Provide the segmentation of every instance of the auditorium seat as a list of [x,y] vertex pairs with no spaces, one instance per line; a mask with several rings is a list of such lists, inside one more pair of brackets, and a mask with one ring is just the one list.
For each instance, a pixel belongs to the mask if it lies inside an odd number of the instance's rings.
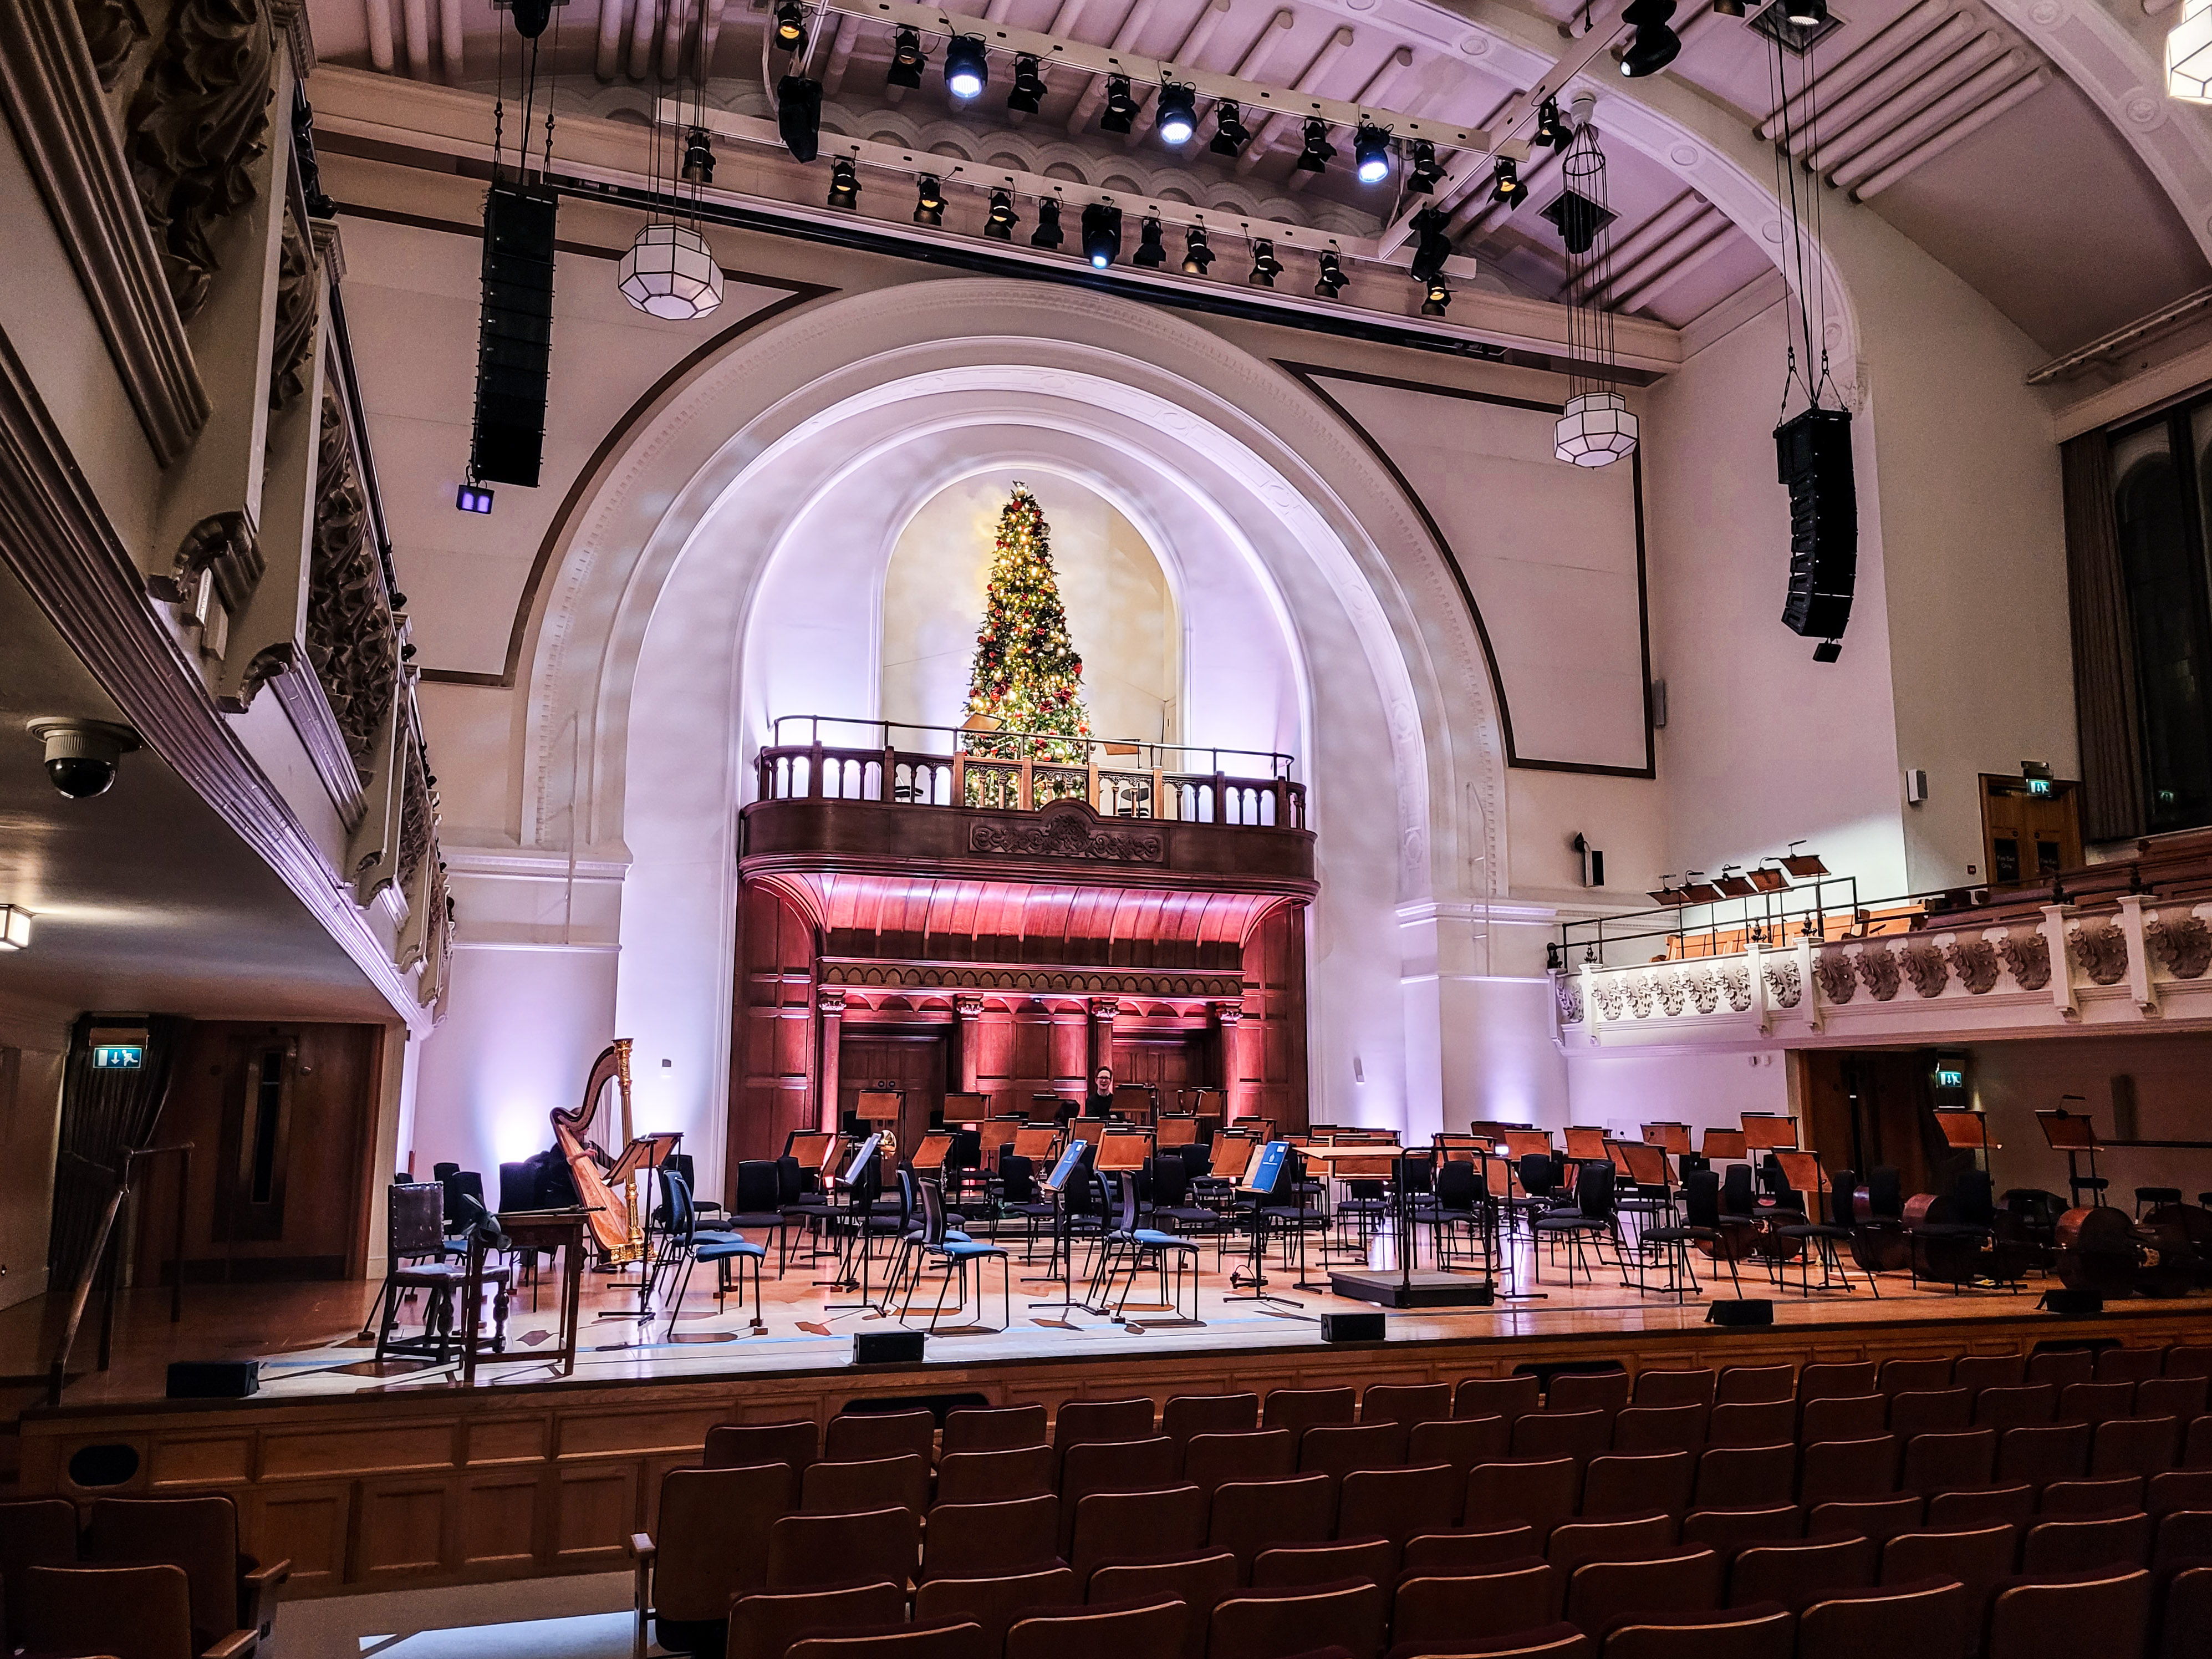
[[1180,1600],[1162,1599],[1144,1602],[1095,1603],[1084,1606],[1040,1607],[1018,1619],[1007,1630],[1003,1659],[1126,1659],[1133,1654],[1166,1655],[1181,1651],[1193,1614]]
[[1900,1394],[1949,1390],[1955,1385],[1953,1375],[1954,1361],[1948,1358],[1895,1358],[1883,1360],[1878,1368],[1875,1389],[1893,1401]]
[[1540,1382],[1533,1374],[1502,1378],[1468,1378],[1459,1382],[1454,1395],[1453,1414],[1454,1418],[1504,1418],[1510,1427],[1520,1416],[1539,1410],[1540,1401]]
[[1973,1426],[1973,1395],[1965,1388],[1946,1388],[1925,1390],[1904,1390],[1889,1396],[1888,1431],[1907,1439],[1917,1434],[1963,1432]]
[[1522,1523],[1484,1529],[1468,1528],[1448,1534],[1419,1535],[1407,1541],[1401,1554],[1401,1577],[1428,1576],[1449,1577],[1483,1573],[1500,1563],[1541,1557],[1541,1542],[1534,1528]]
[[2146,1483],[2145,1508],[2154,1515],[2178,1510],[2212,1510],[2212,1469],[2177,1469],[2151,1475]]
[[1716,1399],[1717,1374],[1709,1368],[1664,1369],[1640,1370],[1635,1379],[1632,1403],[1635,1407],[1662,1408],[1686,1405],[1710,1408]]
[[1937,1493],[1928,1498],[1925,1525],[1931,1531],[1972,1530],[1999,1523],[2024,1528],[2035,1519],[2037,1493],[2033,1486],[2021,1483]]
[[914,1616],[918,1622],[966,1618],[982,1630],[987,1655],[1002,1652],[1006,1632],[1018,1614],[1033,1608],[1077,1604],[1081,1600],[1072,1570],[1056,1566],[1033,1572],[990,1577],[931,1579],[919,1585],[914,1595]]
[[4,1605],[6,1631],[12,1646],[21,1644],[21,1620],[26,1606],[24,1571],[33,1565],[72,1565],[78,1561],[79,1519],[76,1506],[67,1499],[56,1498],[0,1503],[0,1605]]
[[1807,1509],[1807,1536],[1844,1533],[1866,1536],[1879,1541],[1924,1526],[1924,1502],[1917,1493],[1901,1493],[1883,1497],[1835,1500]]
[[2080,1516],[2127,1512],[2142,1508],[2142,1480],[2138,1477],[2113,1477],[2054,1482],[2040,1490],[2038,1507],[2039,1516]]
[[78,1547],[79,1559],[86,1565],[173,1565],[187,1575],[194,1638],[203,1648],[228,1642],[236,1631],[260,1634],[273,1615],[276,1589],[289,1574],[289,1559],[264,1566],[240,1552],[238,1510],[232,1498],[221,1493],[191,1497],[95,1498],[88,1510]]
[[1167,1437],[1123,1441],[1081,1443],[1065,1449],[1058,1488],[1060,1498],[1060,1554],[1066,1559],[1079,1507],[1085,1498],[1095,1492],[1157,1490],[1181,1484],[1179,1470],[1184,1460],[1180,1449]]
[[2133,1414],[2138,1418],[2175,1417],[2185,1424],[2206,1412],[2208,1379],[2202,1376],[2170,1376],[2147,1379],[2136,1384]]
[[1830,1500],[1881,1497],[1894,1492],[1900,1449],[1895,1437],[1885,1435],[1851,1440],[1809,1443],[1802,1448],[1798,1501],[1809,1510]]
[[2164,1358],[2163,1375],[2168,1377],[2191,1376],[2212,1378],[2212,1345],[2177,1344],[2166,1349]]
[[1295,1439],[1301,1439],[1307,1430],[1320,1425],[1352,1425],[1357,1419],[1356,1392],[1348,1386],[1306,1389],[1280,1388],[1268,1391],[1263,1404],[1262,1427],[1288,1431]]
[[2026,1379],[2029,1384],[2051,1384],[2059,1388],[2075,1383],[2086,1383],[2094,1380],[2095,1353],[2087,1348],[2063,1348],[2033,1352],[2028,1358]]
[[1224,1483],[1286,1479],[1296,1474],[1297,1443],[1286,1430],[1262,1430],[1240,1432],[1202,1433],[1193,1437],[1185,1448],[1182,1469],[1182,1478],[1209,1492]]
[[1796,1407],[1791,1400],[1763,1401],[1723,1402],[1714,1406],[1707,1419],[1707,1445],[1719,1447],[1767,1446],[1793,1443],[1796,1437]]
[[1416,1425],[1409,1433],[1407,1462],[1413,1467],[1443,1463],[1455,1470],[1463,1498],[1466,1474],[1480,1463],[1501,1460],[1510,1455],[1510,1425],[1503,1416],[1486,1416]]
[[1905,1441],[1899,1488],[1925,1496],[1948,1490],[1983,1487],[1991,1483],[1998,1440],[1994,1430],[1986,1429],[1917,1434]]
[[48,1655],[98,1654],[118,1659],[240,1659],[254,1652],[254,1632],[239,1629],[217,1647],[197,1643],[192,1628],[190,1586],[185,1570],[171,1564],[134,1565],[28,1566],[24,1571],[21,1625],[27,1653]]
[[1987,1659],[2079,1659],[2081,1655],[2097,1653],[2131,1654],[2141,1651],[2148,1625],[2150,1574],[2140,1567],[2131,1571],[2093,1572],[2043,1577],[2029,1576],[2010,1579],[1999,1587],[1991,1602],[1984,1652]]
[[[997,1577],[1041,1570],[1064,1561],[1059,1546],[1060,1498],[1049,1493],[987,1504],[939,1505],[929,1512],[920,1573],[921,1578]],[[910,1562],[900,1582],[913,1574]]]
[[1906,1533],[1890,1538],[1882,1545],[1881,1581],[1885,1586],[1896,1586],[1939,1577],[1960,1583],[1966,1588],[1972,1640],[1978,1644],[1990,1598],[1996,1585],[2014,1572],[2018,1536],[2013,1527],[1999,1525],[1967,1531]]
[[1581,1466],[1610,1447],[1612,1419],[1601,1409],[1571,1412],[1540,1412],[1523,1414],[1512,1424],[1512,1455],[1517,1459],[1545,1460],[1566,1457]]
[[1545,1547],[1546,1559],[1567,1575],[1585,1562],[1654,1557],[1677,1547],[1680,1523],[1674,1515],[1662,1514],[1592,1521],[1571,1520],[1562,1522],[1551,1531]]
[[1714,1399],[1716,1406],[1794,1401],[1797,1399],[1797,1379],[1795,1368],[1786,1364],[1761,1365],[1733,1365],[1723,1367],[1718,1373]]
[[2105,1349],[2094,1355],[2092,1376],[2096,1382],[2137,1382],[2163,1375],[2166,1349],[2160,1347],[2136,1347],[2121,1346]]
[[1360,1397],[1358,1420],[1362,1423],[1396,1422],[1410,1429],[1419,1424],[1448,1420],[1452,1415],[1452,1387],[1447,1383],[1411,1385],[1370,1384]]
[[2039,1487],[2056,1481],[2084,1478],[2091,1445],[2091,1431],[2086,1424],[2011,1427],[2001,1431],[1995,1479],[2002,1485],[2022,1481]]
[[1805,1402],[1802,1407],[1797,1437],[1802,1443],[1871,1438],[1890,1432],[1887,1399],[1876,1392],[1860,1395],[1825,1395]]
[[1753,1545],[1736,1553],[1728,1574],[1728,1606],[1740,1606],[1771,1600],[1794,1606],[1809,1596],[1875,1584],[1880,1568],[1880,1546],[1870,1538],[1832,1532],[1798,1540]]
[[2128,1474],[2147,1477],[2172,1469],[2179,1451],[2182,1425],[2176,1417],[2138,1417],[2098,1422],[2093,1432],[2090,1471],[2092,1477]]
[[1045,1406],[1033,1403],[1004,1407],[963,1407],[947,1412],[941,1439],[941,1457],[960,1453],[1000,1452],[1049,1446],[1049,1423]]
[[1149,1439],[1154,1437],[1154,1407],[1149,1397],[1109,1401],[1073,1401],[1061,1404],[1054,1420],[1054,1443],[1056,1464],[1071,1448],[1079,1444]]
[[1614,1453],[1592,1458],[1585,1469],[1580,1513],[1587,1517],[1644,1513],[1656,1510],[1680,1514],[1688,1510],[1696,1470],[1695,1461],[1687,1450],[1636,1454]]
[[1323,1473],[1337,1482],[1353,1470],[1389,1468],[1404,1465],[1407,1434],[1404,1425],[1393,1420],[1364,1425],[1323,1425],[1307,1429],[1299,1440],[1298,1473]]
[[2020,1554],[2021,1571],[2033,1576],[2096,1572],[2118,1565],[2142,1566],[2149,1560],[2154,1532],[2152,1518],[2140,1511],[2042,1518],[2027,1530]]
[[1709,1409],[1700,1403],[1687,1403],[1668,1406],[1633,1405],[1623,1410],[1613,1419],[1612,1448],[1616,1452],[1631,1453],[1674,1450],[1694,1454],[1703,1449],[1706,1441],[1706,1428]]
[[2148,1659],[2201,1659],[2206,1630],[2212,1630],[2212,1560],[2198,1558],[2163,1576],[2156,1608],[2160,1633]]
[[1953,1362],[1952,1385],[1966,1388],[1976,1395],[1990,1388],[2018,1387],[2026,1382],[2026,1360],[2022,1355],[1962,1355]]
[[789,1647],[784,1659],[997,1659],[996,1654],[988,1650],[981,1627],[973,1621],[958,1618],[933,1622],[898,1622],[839,1631],[807,1632]]
[[1599,1650],[1601,1659],[1791,1659],[1794,1617],[1788,1609],[1778,1604],[1767,1603],[1723,1611],[1669,1613],[1650,1620],[1633,1614],[1613,1621],[1605,1632]]
[[1241,1576],[1249,1580],[1251,1564],[1261,1549],[1274,1545],[1328,1541],[1336,1495],[1328,1476],[1317,1474],[1279,1480],[1221,1485],[1212,1492],[1207,1547],[1228,1551],[1237,1557]]
[[1693,1510],[1685,1516],[1680,1534],[1682,1544],[1711,1547],[1726,1562],[1744,1548],[1771,1541],[1790,1541],[1804,1536],[1804,1512],[1794,1504],[1765,1508]]
[[642,1630],[646,1613],[651,1612],[660,1646],[671,1652],[720,1655],[724,1647],[732,1600],[764,1586],[769,1529],[791,1507],[784,1469],[780,1464],[728,1468],[672,1469],[662,1475],[655,1517],[657,1537],[639,1534],[629,1541],[634,1563],[634,1605]]
[[1874,1362],[1823,1363],[1812,1361],[1801,1367],[1796,1378],[1796,1398],[1801,1407],[1822,1400],[1862,1397],[1878,1394],[1878,1368]]
[[1206,1546],[1209,1516],[1209,1495],[1189,1484],[1151,1490],[1091,1492],[1077,1504],[1070,1553],[1066,1558],[1086,1595],[1090,1574],[1100,1562],[1164,1553],[1190,1553]]
[[[1340,1646],[1357,1659],[1372,1659],[1381,1650],[1384,1629],[1384,1595],[1374,1583],[1347,1581],[1331,1585],[1283,1590],[1247,1590],[1216,1605],[1210,1623],[1206,1659],[1287,1659],[1324,1646]],[[1056,1652],[1037,1659],[1073,1659]]]
[[824,1583],[805,1589],[759,1592],[741,1597],[730,1606],[726,1659],[781,1659],[799,1633],[809,1632],[878,1626],[898,1620],[906,1609],[902,1583]]
[[821,1431],[812,1420],[762,1425],[717,1425],[708,1429],[702,1461],[708,1468],[740,1468],[782,1463],[789,1472],[789,1505],[795,1509],[800,1501],[804,1473],[817,1455]]
[[1462,1576],[1400,1576],[1393,1600],[1390,1630],[1395,1653],[1452,1653],[1459,1650],[1454,1644],[1472,1636],[1523,1630],[1553,1622],[1560,1617],[1565,1579],[1556,1568],[1538,1558],[1498,1563],[1494,1570]]
[[1250,1582],[1254,1589],[1308,1588],[1349,1580],[1362,1580],[1379,1584],[1390,1583],[1398,1571],[1399,1549],[1388,1538],[1341,1538],[1328,1543],[1279,1546],[1262,1549],[1254,1559]]
[[1204,1659],[1206,1631],[1213,1607],[1240,1588],[1237,1558],[1226,1552],[1202,1553],[1102,1563],[1092,1573],[1085,1600],[1095,1604],[1150,1603],[1170,1599],[1181,1600],[1188,1610],[1182,1642],[1182,1659]]
[[1462,1476],[1447,1464],[1355,1471],[1345,1474],[1339,1494],[1338,1531],[1341,1536],[1382,1535],[1401,1545],[1407,1539],[1420,1534],[1448,1530],[1457,1524],[1467,1485]]
[[1566,1581],[1564,1618],[1586,1631],[1600,1631],[1624,1613],[1653,1616],[1709,1611],[1719,1606],[1724,1569],[1717,1553],[1694,1546],[1629,1559],[1589,1560],[1574,1568]]
[[910,1454],[855,1462],[820,1461],[807,1468],[802,1481],[801,1512],[811,1514],[853,1513],[895,1503],[916,1510],[927,1510],[930,1500],[930,1470],[925,1459]]
[[1796,1659],[1965,1659],[1978,1619],[1971,1609],[1965,1585],[1938,1577],[1874,1589],[1825,1592],[1804,1601],[1798,1608]]
[[921,1457],[926,1465],[933,1460],[936,1424],[933,1413],[925,1410],[893,1413],[842,1413],[830,1420],[823,1439],[822,1459],[835,1462],[864,1462],[909,1454]]
[[937,1504],[976,1504],[1030,1496],[1052,1491],[1052,1450],[1048,1444],[1039,1443],[1001,1449],[951,1451],[941,1457],[933,1499]]
[[1696,1508],[1718,1510],[1758,1510],[1794,1504],[1796,1500],[1797,1449],[1786,1442],[1762,1446],[1710,1448],[1699,1456],[1693,1498]]
[[1556,1373],[1551,1377],[1543,1407],[1547,1413],[1578,1413],[1594,1410],[1604,1413],[1608,1419],[1630,1403],[1632,1378],[1625,1368],[1605,1371]]
[[1534,1529],[1540,1542],[1558,1523],[1571,1517],[1576,1511],[1579,1484],[1577,1466],[1570,1457],[1550,1460],[1511,1460],[1479,1465],[1470,1474],[1462,1524],[1468,1530],[1484,1530],[1514,1523],[1526,1523]]
[[2100,1382],[2069,1382],[2060,1389],[2057,1414],[2057,1420],[2064,1422],[2087,1422],[2094,1425],[2110,1419],[2129,1418],[2133,1412],[2136,1385],[2132,1381]]

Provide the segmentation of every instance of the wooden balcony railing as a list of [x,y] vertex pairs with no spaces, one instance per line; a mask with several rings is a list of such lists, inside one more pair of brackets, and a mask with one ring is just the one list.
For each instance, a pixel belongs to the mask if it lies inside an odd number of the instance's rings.
[[[757,753],[758,799],[863,799],[911,805],[1032,811],[1064,799],[1081,800],[1104,817],[1163,819],[1245,827],[1305,829],[1305,787],[1287,776],[1291,757],[1279,753],[1108,740],[1069,739],[1056,734],[961,730],[836,720],[830,717],[786,716],[775,722],[775,740]],[[822,726],[866,727],[881,742],[866,746],[822,743]],[[782,743],[786,722],[805,725],[808,742]],[[929,746],[902,747],[895,739],[910,734]]]

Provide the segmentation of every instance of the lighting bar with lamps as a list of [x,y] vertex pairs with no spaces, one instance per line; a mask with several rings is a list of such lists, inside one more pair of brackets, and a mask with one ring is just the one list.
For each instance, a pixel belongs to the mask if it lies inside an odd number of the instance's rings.
[[0,904],[0,950],[18,951],[27,948],[31,941],[33,917],[29,912],[15,904]]

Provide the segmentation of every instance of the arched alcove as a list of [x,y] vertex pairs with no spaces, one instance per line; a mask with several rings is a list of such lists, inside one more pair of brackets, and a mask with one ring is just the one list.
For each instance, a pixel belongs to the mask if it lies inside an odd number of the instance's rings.
[[1170,743],[1182,739],[1183,631],[1176,588],[1155,548],[1115,503],[1079,481],[1035,468],[984,470],[950,483],[921,506],[898,532],[884,579],[878,711],[882,720],[919,726],[957,726],[962,714],[1000,514],[1018,485],[1031,491],[1047,522],[1056,578],[1073,645],[1084,661],[1083,691],[1092,732],[1102,738]]

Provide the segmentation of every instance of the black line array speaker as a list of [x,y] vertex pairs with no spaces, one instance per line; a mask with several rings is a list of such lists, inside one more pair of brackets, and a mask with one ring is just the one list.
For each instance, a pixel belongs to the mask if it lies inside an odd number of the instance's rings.
[[1850,616],[1856,576],[1857,530],[1849,413],[1844,410],[1810,407],[1775,429],[1779,481],[1789,489],[1790,501],[1790,558],[1789,592],[1782,620],[1795,633],[1826,641],[1815,653],[1816,660],[1834,660]]
[[486,198],[482,274],[483,289],[475,416],[471,462],[472,480],[535,487],[539,480],[549,381],[557,196],[548,187],[495,182]]

